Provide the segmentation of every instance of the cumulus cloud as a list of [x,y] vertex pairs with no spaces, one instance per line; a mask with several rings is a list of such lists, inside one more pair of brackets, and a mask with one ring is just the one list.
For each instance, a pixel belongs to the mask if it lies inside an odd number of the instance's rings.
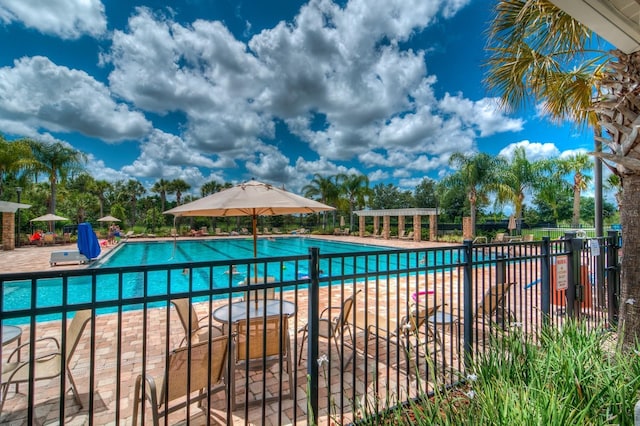
[[77,39],[84,35],[89,35],[93,37],[100,37],[106,32],[107,24],[104,5],[98,0],[0,0],[0,20],[6,24],[14,22],[19,22],[42,33],[59,37],[63,39]]
[[510,144],[499,152],[499,155],[512,160],[514,150],[519,147],[524,148],[528,161],[535,161],[557,157],[560,153],[555,144],[551,143],[545,143],[531,142],[527,140],[524,140],[519,142]]
[[441,110],[446,113],[452,113],[464,123],[477,129],[482,137],[490,136],[496,133],[503,132],[518,131],[522,130],[524,123],[523,119],[515,119],[509,118],[499,109],[499,100],[496,98],[484,98],[477,101],[473,101],[466,99],[460,94],[452,96],[447,92],[444,97],[439,103]]
[[26,57],[14,61],[13,67],[0,67],[0,97],[3,101],[0,105],[0,121],[15,122],[15,128],[26,127],[33,129],[42,128],[57,132],[78,132],[84,135],[111,142],[138,138],[146,134],[152,126],[141,113],[130,109],[127,105],[115,102],[108,88],[84,72],[57,65],[44,56]]

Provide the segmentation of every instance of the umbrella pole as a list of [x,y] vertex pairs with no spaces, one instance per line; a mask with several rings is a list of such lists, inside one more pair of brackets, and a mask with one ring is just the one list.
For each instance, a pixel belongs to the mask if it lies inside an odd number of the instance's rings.
[[[253,215],[252,218],[252,224],[253,240],[254,258],[257,258],[257,215]],[[254,263],[254,283],[257,283],[258,277],[258,267],[257,263]]]

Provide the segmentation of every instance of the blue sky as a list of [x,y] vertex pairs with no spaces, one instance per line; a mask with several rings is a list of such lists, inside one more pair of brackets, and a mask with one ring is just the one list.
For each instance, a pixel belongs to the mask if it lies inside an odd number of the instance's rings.
[[550,124],[535,108],[510,114],[501,111],[482,83],[486,27],[490,17],[490,2],[483,0],[427,0],[275,1],[185,0],[165,1],[33,0],[0,0],[0,28],[4,42],[0,54],[0,130],[6,138],[31,137],[47,142],[63,141],[90,155],[88,170],[97,178],[111,180],[136,178],[148,187],[159,179],[183,179],[191,185],[194,196],[205,181],[238,182],[253,178],[299,191],[316,172],[325,175],[354,172],[365,173],[373,184],[392,183],[403,189],[413,189],[425,176],[437,179],[448,172],[448,157],[455,151],[509,155],[516,145],[524,146],[531,160],[592,150],[593,142],[591,131]]

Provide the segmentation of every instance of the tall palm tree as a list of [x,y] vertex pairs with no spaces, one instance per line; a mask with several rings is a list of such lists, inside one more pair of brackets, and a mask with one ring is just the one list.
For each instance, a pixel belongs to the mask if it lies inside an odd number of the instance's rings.
[[56,190],[59,182],[64,182],[72,173],[82,171],[87,158],[85,154],[59,142],[50,144],[34,141],[29,141],[35,161],[33,168],[35,173],[44,173],[48,176],[50,187],[50,213],[56,214]]
[[183,180],[181,179],[176,179],[170,182],[171,193],[173,191],[176,195],[176,200],[178,205],[182,204],[181,203],[181,198],[183,193],[191,188],[191,186]]
[[530,162],[527,158],[525,149],[520,146],[513,151],[513,157],[510,161],[503,159],[497,169],[497,182],[492,184],[497,196],[496,200],[499,204],[512,203],[514,207],[514,214],[516,222],[519,226],[523,213],[524,201],[528,192],[534,189],[540,179],[544,163],[540,162]]
[[[339,190],[334,177],[324,177],[316,172],[311,182],[302,188],[303,194],[306,197],[315,199],[325,204],[335,203],[339,195]],[[326,229],[326,211],[322,211],[323,221],[323,229]]]
[[115,187],[116,197],[119,202],[129,204],[130,210],[130,226],[134,226],[137,221],[137,205],[138,199],[146,193],[144,186],[138,181],[134,179],[131,179],[126,182],[120,181],[116,182]]
[[625,54],[619,51],[605,52],[595,56],[591,48],[595,43],[589,30],[546,0],[499,1],[495,8],[495,17],[490,26],[488,73],[486,81],[489,88],[498,92],[506,106],[518,108],[530,100],[543,105],[552,118],[560,120],[570,119],[579,124],[591,124],[594,128],[595,138],[611,152],[595,152],[616,175],[620,176],[623,188],[621,200],[621,224],[624,230],[623,247],[624,256],[621,266],[621,300],[618,324],[623,348],[631,348],[640,337],[640,302],[640,276],[636,265],[640,265],[640,218],[636,213],[640,198],[640,135],[636,125],[640,116],[640,95],[637,90],[640,79],[640,52]]
[[573,182],[572,186],[573,194],[573,204],[572,227],[578,227],[580,223],[580,199],[582,191],[586,190],[591,180],[591,176],[586,174],[593,166],[591,158],[585,154],[575,154],[558,161],[561,172],[565,174],[573,174]]
[[457,171],[448,178],[451,185],[456,184],[463,187],[467,195],[470,207],[471,227],[472,235],[475,236],[476,226],[477,207],[478,201],[486,199],[492,183],[497,163],[495,158],[486,153],[466,154],[455,152],[450,158],[449,164]]
[[225,186],[216,181],[209,181],[211,182],[207,182],[201,186],[201,196],[204,197],[220,191],[225,188]]
[[161,179],[155,182],[150,191],[160,195],[161,203],[161,212],[165,211],[166,196],[168,191],[169,191],[171,186],[170,182],[166,180],[161,178]]
[[100,217],[105,217],[104,210],[106,200],[106,196],[107,192],[113,190],[113,187],[111,183],[105,180],[95,180],[91,188],[90,187],[90,192],[97,197],[99,201]]
[[357,206],[360,207],[364,207],[366,200],[372,193],[371,189],[369,186],[369,180],[367,176],[360,174],[341,174],[336,177],[336,183],[340,192],[344,197],[348,205],[350,222],[350,229],[353,229],[353,212]]

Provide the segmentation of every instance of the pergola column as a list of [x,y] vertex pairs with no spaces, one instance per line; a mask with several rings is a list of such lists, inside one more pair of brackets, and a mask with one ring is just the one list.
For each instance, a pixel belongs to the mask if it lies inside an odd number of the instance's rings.
[[383,218],[383,230],[382,234],[384,239],[389,239],[390,233],[390,216],[386,215]]
[[374,223],[373,227],[374,229],[374,233],[378,232],[380,231],[379,227],[380,225],[379,221],[381,219],[377,216],[374,216]]
[[421,241],[421,216],[419,215],[414,215],[413,219],[414,233],[413,239],[416,243],[417,242]]
[[9,212],[3,212],[2,217],[2,232],[3,246],[3,250],[15,250],[15,213]]
[[359,235],[360,237],[364,237],[365,236],[366,226],[366,217],[364,216],[360,216],[358,217],[359,221]]
[[430,241],[437,241],[437,215],[429,215],[429,237]]
[[405,216],[401,215],[399,216],[398,217],[398,235],[402,234],[401,233],[405,228]]

